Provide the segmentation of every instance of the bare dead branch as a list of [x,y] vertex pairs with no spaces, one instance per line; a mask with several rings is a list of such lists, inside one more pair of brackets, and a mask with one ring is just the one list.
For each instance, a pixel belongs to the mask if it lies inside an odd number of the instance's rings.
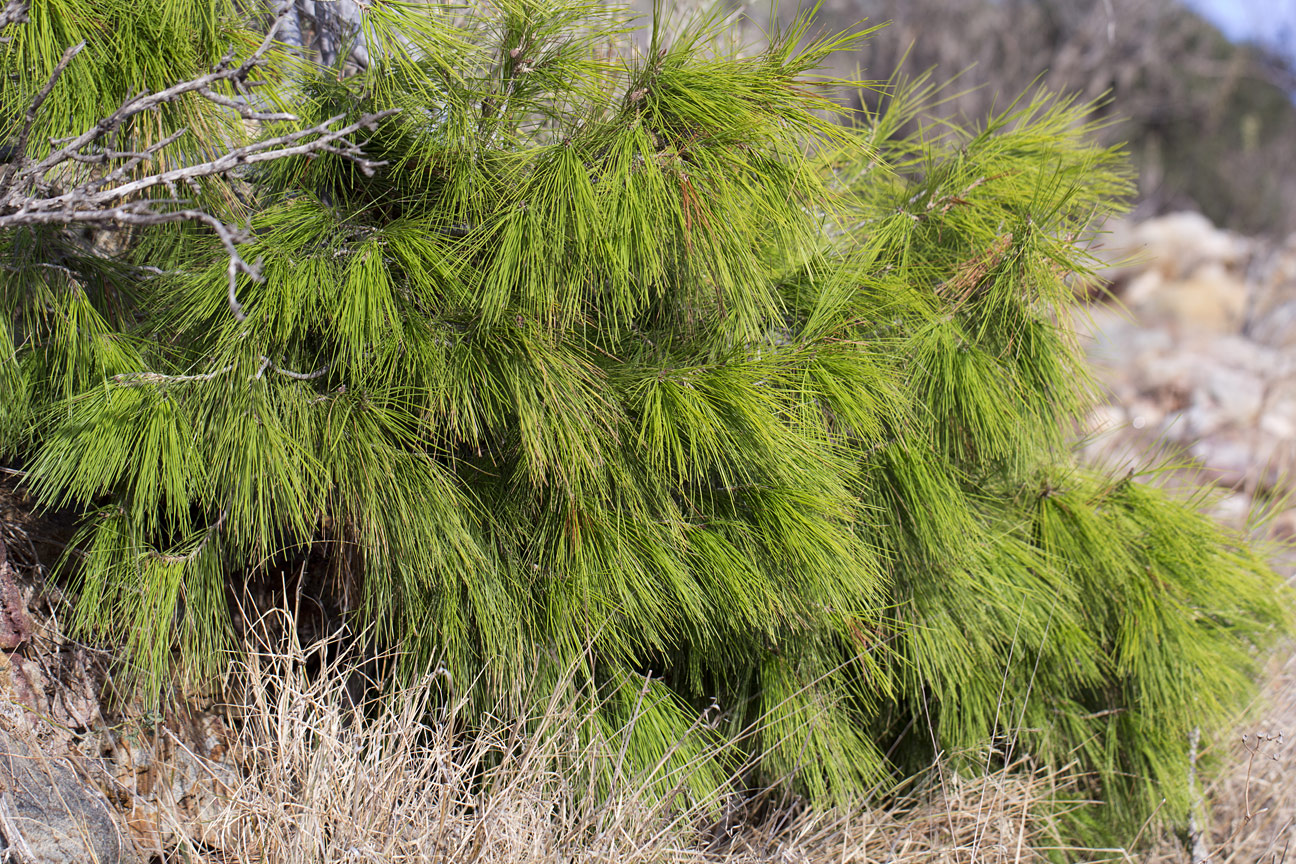
[[118,374],[112,377],[113,382],[122,386],[138,386],[144,384],[183,383],[212,380],[232,370],[234,365],[228,365],[207,373],[188,375],[167,375],[150,371]]
[[248,264],[237,251],[237,243],[245,241],[248,236],[246,232],[229,226],[210,214],[197,209],[175,210],[154,210],[155,201],[141,200],[106,209],[78,209],[71,207],[60,210],[29,210],[0,216],[0,230],[17,226],[43,224],[90,224],[108,227],[133,226],[153,226],[184,221],[200,222],[209,226],[217,235],[229,256],[228,275],[228,300],[232,314],[240,321],[246,320],[236,295],[238,274],[242,273],[257,282],[261,281],[260,266]]
[[389,110],[365,116],[355,122],[339,128],[331,127],[343,117],[338,115],[312,127],[231,149],[212,160],[141,177],[103,188],[104,184],[116,180],[122,180],[130,168],[157,154],[157,150],[179,137],[179,131],[141,153],[105,152],[90,154],[67,154],[62,161],[76,161],[97,164],[124,157],[127,162],[99,180],[89,180],[59,195],[40,197],[33,195],[12,195],[0,200],[0,228],[49,222],[33,214],[52,211],[65,213],[111,207],[123,200],[159,185],[171,188],[176,184],[229,173],[243,166],[325,151],[352,160],[367,175],[385,163],[366,159],[360,146],[348,139],[357,130],[374,128],[378,121],[396,112]]
[[39,109],[48,97],[59,78],[66,69],[71,60],[85,48],[86,44],[84,40],[79,43],[66,49],[60,60],[41,89],[33,99],[26,113],[24,124],[15,148],[15,153],[20,156],[25,153],[31,131],[38,116]]
[[101,183],[105,185],[123,179],[144,161],[151,158],[183,136],[187,129],[182,127],[144,150],[139,152],[119,151],[107,151],[108,158],[114,160],[120,159],[125,161],[102,179]]
[[290,378],[298,380],[313,380],[321,377],[329,372],[329,366],[327,365],[308,373],[296,372],[285,368],[276,364],[272,364],[276,372]]
[[204,88],[198,91],[203,97],[217,104],[236,110],[245,119],[261,122],[290,121],[296,119],[294,115],[282,112],[259,112],[252,109],[243,101],[227,98],[208,89]]
[[[170,375],[149,371],[116,374],[112,379],[115,384],[128,387],[139,386],[147,384],[164,384],[202,382],[209,381],[230,372],[236,367],[232,363],[208,372],[184,375]],[[330,367],[326,365],[309,373],[296,372],[273,362],[269,357],[262,354],[257,372],[248,380],[260,380],[267,370],[272,370],[286,377],[301,381],[315,380],[327,374]]]

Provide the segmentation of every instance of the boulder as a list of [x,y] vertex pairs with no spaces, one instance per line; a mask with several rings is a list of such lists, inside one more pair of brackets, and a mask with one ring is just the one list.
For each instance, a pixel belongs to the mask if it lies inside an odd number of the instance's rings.
[[69,760],[52,758],[17,732],[0,729],[0,848],[5,854],[4,859],[31,864],[115,864],[137,861],[105,798],[79,775]]
[[1251,338],[1264,344],[1289,351],[1296,348],[1296,235],[1291,235],[1283,245],[1271,253],[1257,268],[1256,293],[1248,314],[1245,333]]
[[1253,292],[1246,279],[1247,269],[1255,254],[1255,242],[1215,227],[1199,213],[1183,212],[1157,217],[1137,224],[1110,222],[1092,251],[1109,266],[1100,274],[1141,323],[1191,332],[1237,333],[1246,325]]
[[1195,212],[1177,212],[1146,220],[1136,225],[1129,234],[1126,250],[1136,256],[1145,256],[1170,280],[1185,277],[1207,265],[1235,271],[1245,260],[1250,250],[1250,241],[1233,233],[1214,226],[1207,217]]
[[[1215,262],[1194,270],[1186,279],[1174,280],[1156,277],[1153,289],[1136,302],[1131,285],[1130,303],[1142,320],[1183,331],[1231,334],[1241,330],[1245,321],[1249,292],[1248,285]],[[1150,272],[1140,279],[1157,276]]]

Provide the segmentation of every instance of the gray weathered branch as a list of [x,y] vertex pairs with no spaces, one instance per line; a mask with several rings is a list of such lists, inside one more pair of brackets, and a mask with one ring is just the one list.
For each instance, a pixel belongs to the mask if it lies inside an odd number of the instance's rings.
[[[27,23],[27,0],[8,0],[0,10],[0,34],[12,24]],[[0,41],[6,41],[7,37],[0,35]]]

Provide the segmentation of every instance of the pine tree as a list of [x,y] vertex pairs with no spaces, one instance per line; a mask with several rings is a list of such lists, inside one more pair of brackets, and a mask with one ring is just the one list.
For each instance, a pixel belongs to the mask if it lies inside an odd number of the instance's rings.
[[[1260,655],[1289,624],[1282,584],[1246,541],[1146,483],[1079,464],[1069,442],[1092,388],[1068,325],[1076,294],[1094,279],[1079,237],[1130,191],[1121,153],[1092,145],[1087,106],[1039,92],[970,129],[921,122],[935,87],[893,82],[878,113],[840,124],[816,67],[866,34],[814,38],[808,16],[748,53],[716,51],[716,19],[702,17],[669,36],[659,16],[643,51],[635,51],[615,10],[580,0],[509,0],[457,10],[373,1],[363,17],[367,67],[311,68],[301,57],[277,56],[261,98],[292,108],[304,126],[389,112],[364,148],[387,166],[367,177],[353,158],[325,151],[268,162],[205,186],[202,205],[229,222],[252,218],[242,258],[260,261],[263,281],[231,276],[228,247],[202,227],[139,229],[120,245],[50,262],[31,230],[5,233],[3,447],[43,503],[85,513],[73,570],[82,627],[120,648],[144,690],[159,695],[177,668],[199,681],[219,671],[236,644],[228,596],[252,577],[310,566],[314,586],[345,596],[356,627],[406,651],[409,674],[437,661],[480,709],[526,712],[554,697],[585,702],[612,731],[637,718],[626,760],[704,796],[747,759],[746,782],[786,780],[817,801],[851,798],[952,752],[973,766],[1025,753],[1046,764],[1081,763],[1110,830],[1131,832],[1166,798],[1165,817],[1185,815],[1189,732],[1223,722],[1249,694]],[[222,40],[255,44],[225,6],[206,28],[188,18],[211,5],[114,3],[91,4],[186,34],[184,57],[151,57],[146,39],[112,44],[142,67],[183,77],[211,62]],[[91,76],[95,85],[51,111],[44,136],[94,121],[135,81]],[[36,2],[31,25],[46,44],[74,39],[60,6]],[[3,66],[43,82],[57,52],[32,65],[25,35],[4,48]],[[247,132],[233,123],[214,133],[193,125],[193,152]],[[164,136],[187,122],[178,111],[123,136]]]

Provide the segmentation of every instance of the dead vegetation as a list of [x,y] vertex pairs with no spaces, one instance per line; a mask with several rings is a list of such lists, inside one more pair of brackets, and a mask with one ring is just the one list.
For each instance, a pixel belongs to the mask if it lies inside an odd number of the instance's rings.
[[[348,687],[351,670],[334,662],[312,675],[324,646],[305,649],[291,641],[249,652],[238,676],[245,697],[236,708],[241,777],[227,787],[203,832],[164,852],[165,860],[309,862],[500,862],[792,862],[1030,862],[1059,851],[1055,819],[1075,793],[1064,774],[1036,769],[1025,758],[1004,769],[969,778],[935,769],[885,805],[806,810],[776,790],[690,803],[672,795],[648,804],[644,789],[658,778],[620,774],[609,788],[597,781],[622,753],[631,728],[604,731],[593,717],[552,704],[525,729],[496,726],[464,732],[463,701],[444,704],[445,674],[434,672],[381,705],[355,706]],[[1123,859],[1124,851],[1087,849],[1085,857]]]

